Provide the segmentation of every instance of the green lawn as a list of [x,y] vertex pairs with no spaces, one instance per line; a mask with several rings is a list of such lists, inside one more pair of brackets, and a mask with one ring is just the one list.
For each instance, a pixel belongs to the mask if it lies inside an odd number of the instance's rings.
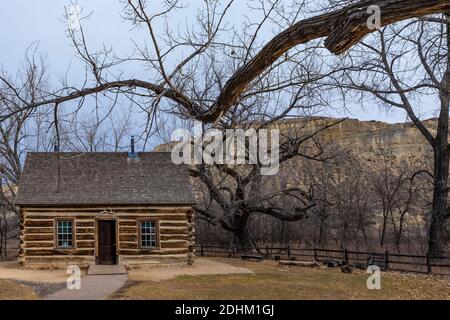
[[421,276],[391,273],[382,273],[382,290],[367,290],[366,282],[369,275],[364,272],[358,271],[351,274],[341,273],[339,269],[331,269],[287,267],[279,267],[274,261],[256,262],[247,262],[236,259],[216,259],[236,266],[250,268],[255,274],[208,275],[198,276],[180,276],[174,279],[164,281],[128,282],[126,286],[112,297],[116,299],[231,299],[235,300],[244,299],[382,299],[450,299],[450,285],[449,278]]
[[30,288],[13,281],[0,279],[0,300],[23,300],[38,299],[38,295]]

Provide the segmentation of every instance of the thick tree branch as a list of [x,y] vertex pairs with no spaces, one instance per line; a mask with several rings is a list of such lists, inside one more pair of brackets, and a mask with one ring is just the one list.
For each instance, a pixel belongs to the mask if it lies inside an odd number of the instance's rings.
[[303,44],[315,39],[328,36],[325,42],[326,47],[332,52],[336,54],[342,53],[357,43],[365,36],[376,30],[368,29],[367,24],[368,17],[367,8],[371,5],[376,5],[380,7],[381,13],[381,25],[383,26],[412,18],[443,12],[450,9],[450,0],[419,1],[415,0],[406,0],[382,1],[366,0],[337,11],[300,21],[276,36],[250,61],[235,72],[234,76],[229,79],[215,103],[209,112],[202,115],[200,120],[207,122],[213,122],[220,118],[230,107],[238,101],[240,95],[253,80],[288,50],[298,45]]
[[170,89],[165,89],[164,86],[136,79],[132,79],[128,80],[122,80],[104,83],[98,86],[74,91],[66,95],[34,103],[28,104],[24,108],[19,108],[10,113],[0,116],[0,122],[10,117],[23,111],[30,110],[44,105],[53,104],[57,105],[62,103],[91,95],[113,89],[130,88],[130,89],[139,88],[148,90],[156,94],[161,95],[174,101],[186,108],[188,110],[192,110],[192,112],[200,112],[200,106],[196,105],[193,105],[191,101],[183,95]]
[[[332,53],[339,54],[345,51],[358,42],[365,36],[376,30],[368,28],[367,21],[370,16],[366,9],[373,4],[381,9],[381,26],[395,23],[407,19],[450,11],[450,0],[364,0],[357,3],[335,11],[300,21],[296,23],[276,36],[264,46],[262,50],[247,63],[240,67],[226,83],[221,92],[213,104],[209,106],[200,106],[177,89],[167,88],[162,84],[158,85],[138,80],[128,80],[105,83],[93,88],[76,91],[65,96],[28,104],[24,109],[32,109],[43,105],[60,103],[115,88],[128,87],[138,87],[149,90],[174,101],[186,109],[189,114],[202,122],[209,123],[217,122],[232,106],[239,102],[240,95],[246,90],[250,83],[279,58],[290,49],[298,45],[303,44],[315,39],[326,37],[325,45]],[[11,115],[11,114],[1,116],[0,121]]]

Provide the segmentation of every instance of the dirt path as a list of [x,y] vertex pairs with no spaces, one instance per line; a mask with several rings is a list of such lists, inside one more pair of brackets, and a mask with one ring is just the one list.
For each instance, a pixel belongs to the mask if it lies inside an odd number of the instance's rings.
[[160,267],[155,267],[143,269],[130,270],[128,273],[130,281],[159,281],[171,279],[181,275],[197,275],[220,274],[254,274],[252,270],[246,268],[233,266],[229,264],[203,258],[196,258],[194,264],[192,265]]
[[68,276],[65,270],[26,270],[20,269],[17,262],[13,261],[7,262],[0,262],[0,279],[6,279],[22,281],[26,282],[49,283],[61,283],[65,282]]
[[81,289],[77,290],[77,289],[70,290],[66,288],[49,295],[43,299],[47,300],[105,300],[113,293],[121,288],[125,283],[127,279],[127,275],[89,275],[81,278]]

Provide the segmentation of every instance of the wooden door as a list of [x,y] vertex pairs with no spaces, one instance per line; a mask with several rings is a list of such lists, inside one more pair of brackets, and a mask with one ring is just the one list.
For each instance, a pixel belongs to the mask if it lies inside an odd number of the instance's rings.
[[102,264],[107,265],[116,264],[116,225],[115,221],[109,220],[104,221],[100,220],[98,223],[98,247],[99,251],[98,256],[98,264]]

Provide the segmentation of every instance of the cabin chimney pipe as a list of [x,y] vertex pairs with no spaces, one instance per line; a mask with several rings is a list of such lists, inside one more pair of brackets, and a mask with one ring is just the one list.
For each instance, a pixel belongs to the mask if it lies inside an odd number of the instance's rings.
[[131,153],[134,154],[135,152],[135,147],[134,142],[135,144],[134,136],[131,136]]
[[138,157],[137,153],[135,151],[135,140],[134,136],[131,136],[131,141],[130,150],[128,154],[128,158],[131,159],[137,159]]

